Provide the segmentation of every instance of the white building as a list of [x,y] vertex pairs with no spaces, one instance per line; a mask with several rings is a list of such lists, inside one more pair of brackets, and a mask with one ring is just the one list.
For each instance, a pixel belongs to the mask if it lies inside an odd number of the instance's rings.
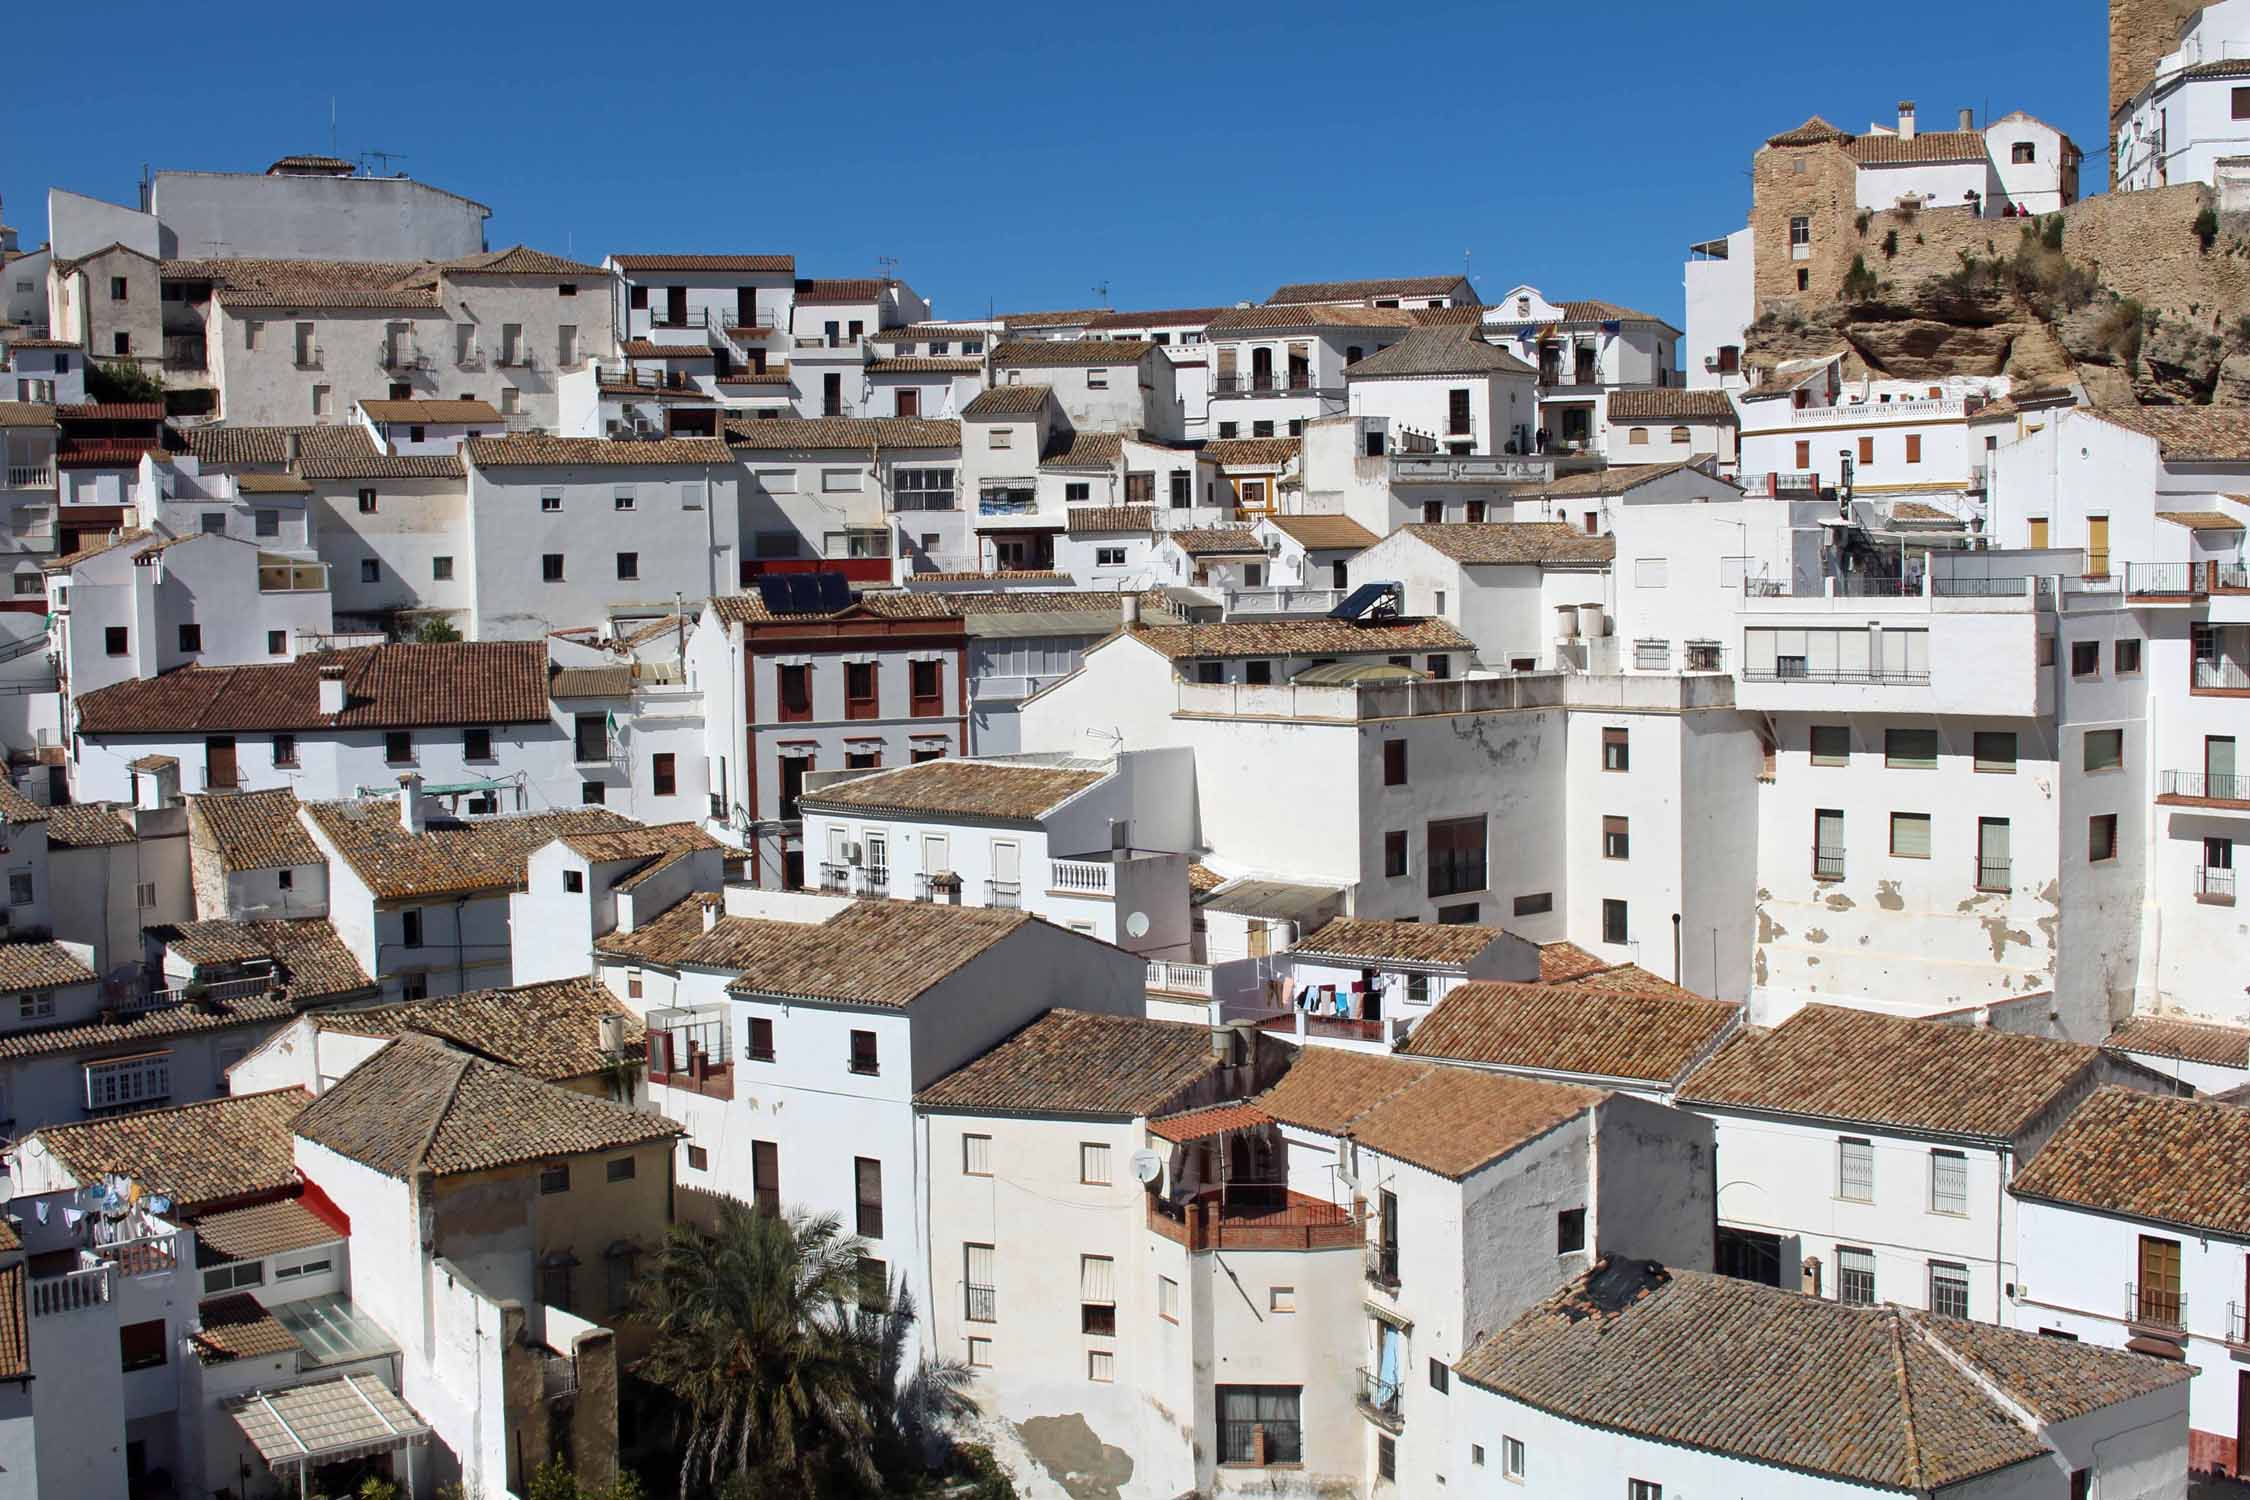
[[[1533,670],[1567,667],[1580,627],[1575,605],[1592,602],[1598,619],[1611,589],[1607,575],[1616,545],[1614,537],[1594,534],[1573,521],[1496,521],[1484,522],[1409,523],[1352,557],[1346,573],[1351,584],[1395,583],[1402,589],[1402,609],[1446,620],[1477,644],[1476,664],[1492,669]],[[1568,641],[1556,623],[1564,610],[1571,610]]]
[[1676,354],[1680,333],[1659,317],[1598,299],[1551,301],[1535,286],[1521,285],[1489,304],[1482,313],[1482,336],[1537,366],[1540,404],[1532,442],[1520,452],[1601,453],[1618,463],[1632,460],[1618,448],[1612,429],[1618,424],[1605,412],[1609,396],[1619,390],[1661,389],[1681,385]]
[[1352,365],[1405,338],[1417,325],[1405,311],[1340,303],[1303,303],[1232,308],[1213,317],[1207,326],[1210,404],[1203,433],[1212,440],[1297,437],[1313,419],[1344,414],[1348,405],[1347,371]]
[[[2176,1498],[2186,1493],[2185,1371],[2177,1365],[1894,1308],[1852,1309],[1686,1269],[1614,1257],[1477,1344],[1458,1369],[1464,1436],[1449,1455],[1452,1487],[1481,1498],[1510,1495],[1563,1481],[1582,1494],[1736,1494],[1828,1500],[1909,1493],[1941,1499],[2070,1493]],[[1780,1404],[1761,1399],[1774,1390],[1790,1393]]]
[[1757,315],[1754,270],[1754,230],[1746,226],[1729,234],[1693,244],[1684,270],[1686,327],[1682,349],[1687,387],[1735,392],[1743,388],[1747,376],[1741,359],[1747,330]]
[[2191,11],[2177,33],[2177,44],[2157,61],[2149,81],[2114,118],[2112,183],[2121,192],[2200,181],[2216,189],[2220,209],[2241,208],[2250,170],[2250,93],[2242,60],[2250,35],[2250,7],[2239,0],[2218,0]]
[[1848,487],[1854,498],[1928,498],[1957,505],[1985,488],[1988,451],[1970,427],[1984,403],[2006,393],[2003,377],[1955,376],[1916,380],[1846,377],[1842,351],[1819,360],[1798,361],[1776,370],[1776,378],[1741,394],[1740,472],[1746,489],[1774,494],[1791,489]]
[[484,224],[492,211],[481,203],[397,173],[375,173],[333,156],[285,155],[259,173],[185,170],[156,171],[148,189],[148,216],[158,223],[164,255],[191,257],[321,257],[365,261],[451,260],[485,251]]
[[1383,417],[1402,446],[1406,433],[1418,434],[1449,454],[1529,453],[1540,423],[1537,395],[1537,370],[1520,358],[1483,340],[1471,326],[1447,325],[1412,329],[1398,342],[1347,365],[1344,372],[1350,415]]

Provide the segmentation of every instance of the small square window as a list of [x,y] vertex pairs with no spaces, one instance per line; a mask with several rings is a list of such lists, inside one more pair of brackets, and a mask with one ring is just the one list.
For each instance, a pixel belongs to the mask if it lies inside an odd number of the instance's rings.
[[202,651],[202,638],[199,624],[187,623],[178,627],[179,650],[183,654],[196,654]]
[[1850,758],[1850,731],[1848,726],[1813,725],[1809,731],[1810,763],[1821,766],[1847,766]]
[[629,581],[639,579],[638,556],[637,552],[621,552],[616,555],[616,575],[619,580]]
[[1404,830],[1393,830],[1384,833],[1384,873],[1387,878],[1397,878],[1407,874],[1408,855],[1407,834]]
[[361,582],[365,584],[379,583],[381,579],[380,563],[373,559],[363,559],[360,563],[359,573]]
[[454,559],[450,556],[440,555],[432,558],[432,576],[434,581],[448,581],[454,578]]
[[2073,677],[2079,679],[2098,678],[2100,667],[2100,643],[2096,641],[2076,641],[2071,644],[2071,672]]
[[1629,819],[1621,816],[1603,816],[1602,821],[1602,854],[1605,859],[1624,860],[1630,857]]
[[362,514],[374,514],[378,510],[377,491],[371,488],[364,488],[358,491],[357,504],[358,512]]
[[990,1368],[992,1363],[992,1339],[985,1337],[972,1337],[967,1340],[967,1362],[973,1368]]
[[2014,774],[2017,762],[2017,735],[2013,732],[1976,732],[1973,737],[1973,770],[1981,773]]
[[1556,1251],[1558,1255],[1576,1253],[1584,1250],[1586,1246],[1586,1210],[1582,1207],[1559,1211],[1556,1218]]
[[1619,899],[1605,899],[1602,903],[1602,919],[1603,941],[1608,944],[1621,945],[1629,942],[1628,906],[1626,901]]
[[707,1171],[709,1166],[707,1148],[690,1144],[686,1149],[687,1166],[692,1170]]
[[463,758],[472,761],[487,761],[493,759],[492,736],[490,730],[485,728],[471,728],[463,731]]
[[1450,1388],[1450,1369],[1445,1363],[1433,1357],[1428,1361],[1428,1382],[1432,1390],[1445,1394]]
[[563,874],[563,887],[566,893],[578,894],[584,892],[584,872],[576,870],[565,870]]
[[568,1163],[553,1163],[542,1167],[539,1179],[539,1187],[542,1195],[549,1195],[568,1191],[570,1186],[570,1172]]
[[1297,1310],[1296,1297],[1296,1288],[1292,1285],[1271,1285],[1268,1290],[1268,1309],[1270,1313],[1293,1313]]
[[988,1177],[992,1175],[991,1158],[992,1137],[982,1134],[965,1134],[963,1138],[963,1175]]
[[636,1175],[636,1159],[630,1156],[611,1158],[605,1165],[606,1177],[609,1182],[620,1182],[634,1179]]
[[564,554],[543,554],[541,560],[541,579],[546,582],[559,582],[564,580]]
[[1894,728],[1885,731],[1885,765],[1890,768],[1937,769],[1939,749],[1937,730]]
[[1088,1351],[1088,1379],[1095,1382],[1108,1383],[1114,1381],[1114,1351],[1097,1349]]
[[266,634],[268,655],[287,655],[287,630],[270,630]]
[[2088,857],[2090,862],[2107,862],[2117,858],[2118,818],[2116,814],[2099,814],[2089,818]]
[[1624,772],[1630,769],[1629,730],[1622,728],[1603,728],[1601,741],[1602,769],[1609,772]]
[[2082,744],[2082,769],[2089,773],[2122,769],[2123,765],[2123,730],[2118,728],[2085,731]]
[[1502,1471],[1505,1477],[1520,1480],[1525,1476],[1526,1446],[1517,1438],[1502,1436]]
[[549,489],[541,491],[540,508],[543,513],[560,513],[563,508],[563,492],[559,489]]
[[104,628],[105,653],[110,656],[122,656],[128,654],[128,632],[126,627],[113,626]]
[[1081,1169],[1080,1183],[1090,1185],[1107,1185],[1111,1182],[1110,1147],[1105,1143],[1082,1143],[1080,1147]]
[[2113,647],[2114,675],[2122,676],[2138,674],[2141,670],[2142,642],[2140,638],[2120,638],[2115,641]]
[[411,731],[386,731],[385,736],[385,753],[386,761],[394,764],[410,762],[413,758],[413,739]]

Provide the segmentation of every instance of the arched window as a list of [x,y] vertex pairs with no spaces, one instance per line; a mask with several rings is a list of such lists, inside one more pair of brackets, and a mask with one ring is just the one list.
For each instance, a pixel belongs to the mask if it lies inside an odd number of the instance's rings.
[[1629,445],[1646,445],[1648,441],[1648,429],[1641,427],[1630,428],[1628,439]]
[[1691,441],[1690,430],[1684,426],[1676,426],[1671,429],[1670,436],[1670,441],[1675,444],[1684,444]]

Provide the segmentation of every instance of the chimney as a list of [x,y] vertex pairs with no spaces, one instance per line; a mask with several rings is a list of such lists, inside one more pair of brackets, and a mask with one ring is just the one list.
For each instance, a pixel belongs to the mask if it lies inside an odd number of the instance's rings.
[[339,667],[322,667],[318,673],[318,710],[324,716],[332,716],[341,713],[345,706],[345,670]]
[[598,1046],[603,1053],[613,1056],[621,1056],[624,1049],[624,1017],[615,1013],[604,1013],[598,1017]]
[[1905,100],[1898,103],[1898,135],[1901,139],[1910,140],[1916,136],[1916,107],[1912,100]]
[[405,833],[418,836],[426,830],[421,801],[422,778],[418,772],[408,771],[398,775],[400,820]]
[[285,463],[293,467],[300,459],[300,434],[292,431],[284,435]]
[[722,900],[715,896],[704,896],[701,902],[702,930],[707,933],[714,930],[722,913]]
[[1120,593],[1121,609],[1121,619],[1123,627],[1128,630],[1136,628],[1141,622],[1141,599],[1138,593],[1129,591]]
[[1964,107],[1959,110],[1959,129],[1964,132],[1970,132],[1976,129],[1974,122],[1974,112],[1972,108]]

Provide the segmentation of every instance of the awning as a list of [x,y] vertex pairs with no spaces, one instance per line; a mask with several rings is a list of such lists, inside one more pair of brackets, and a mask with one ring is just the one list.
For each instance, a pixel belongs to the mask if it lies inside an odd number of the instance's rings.
[[318,1466],[403,1448],[428,1439],[431,1429],[394,1393],[372,1377],[349,1376],[273,1392],[259,1392],[228,1405],[231,1417],[271,1470],[280,1472],[308,1465]]

